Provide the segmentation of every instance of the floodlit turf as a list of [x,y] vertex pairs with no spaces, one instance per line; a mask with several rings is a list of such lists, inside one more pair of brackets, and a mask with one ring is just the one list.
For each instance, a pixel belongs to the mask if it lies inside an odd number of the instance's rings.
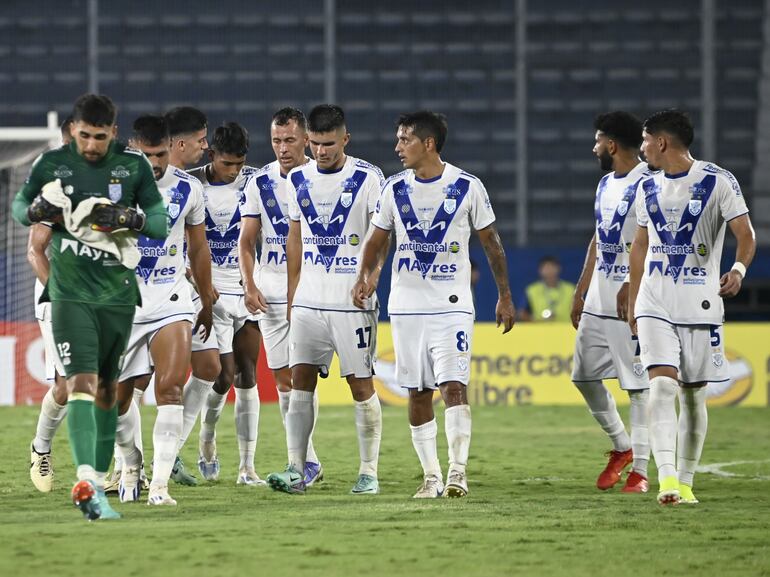
[[[473,408],[474,428],[469,476],[470,496],[464,500],[415,501],[410,498],[420,481],[419,466],[411,445],[404,409],[385,408],[379,496],[348,496],[357,474],[357,450],[352,407],[322,407],[316,442],[326,473],[326,481],[303,497],[274,493],[267,488],[236,486],[237,453],[231,407],[226,408],[219,430],[221,481],[192,488],[171,485],[178,508],[149,508],[144,502],[128,505],[112,502],[124,516],[122,521],[87,523],[69,502],[73,473],[64,427],[54,443],[57,486],[53,494],[38,494],[28,479],[28,448],[37,416],[37,407],[0,409],[6,447],[0,463],[0,574],[7,576],[41,575],[188,576],[331,576],[364,575],[430,576],[561,575],[570,577],[612,575],[768,576],[770,565],[770,411],[762,409],[715,409],[710,412],[710,427],[703,464],[743,462],[716,468],[718,474],[697,474],[694,490],[702,504],[662,509],[655,503],[656,482],[648,495],[625,495],[617,489],[601,493],[593,485],[604,463],[607,440],[583,408]],[[284,435],[276,405],[264,405],[256,460],[259,475],[284,468]],[[193,471],[197,456],[197,431],[182,456]],[[143,409],[145,444],[149,447],[154,409]],[[439,451],[446,467],[442,410],[439,415]]]

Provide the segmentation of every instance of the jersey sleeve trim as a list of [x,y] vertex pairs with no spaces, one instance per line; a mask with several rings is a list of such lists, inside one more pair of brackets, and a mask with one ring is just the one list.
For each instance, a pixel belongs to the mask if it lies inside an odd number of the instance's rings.
[[748,208],[746,210],[737,214],[726,217],[725,218],[725,222],[729,222],[741,216],[745,215],[749,213],[749,212]]

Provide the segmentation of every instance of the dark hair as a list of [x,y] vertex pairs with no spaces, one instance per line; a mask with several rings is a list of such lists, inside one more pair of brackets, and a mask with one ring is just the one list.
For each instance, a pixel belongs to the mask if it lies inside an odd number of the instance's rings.
[[337,105],[329,104],[322,104],[313,108],[308,116],[307,122],[308,130],[312,132],[321,133],[331,132],[345,126],[345,117],[343,109]]
[[415,112],[401,115],[397,122],[397,126],[402,126],[406,128],[412,128],[414,134],[422,141],[430,137],[434,138],[436,151],[440,153],[446,140],[448,130],[447,121],[445,115],[427,110],[422,110]]
[[667,109],[653,114],[646,119],[643,127],[648,133],[653,135],[664,132],[674,137],[685,147],[689,148],[694,139],[694,131],[692,123],[688,115],[683,111],[676,109]]
[[559,260],[556,256],[552,255],[547,255],[540,258],[538,264],[538,268],[542,267],[543,265],[548,263],[553,264],[557,266],[562,266]]
[[137,118],[133,124],[133,139],[139,142],[152,146],[157,146],[162,144],[169,139],[168,125],[164,117],[159,115],[144,115]]
[[637,149],[641,146],[643,140],[642,133],[642,123],[637,117],[630,113],[623,111],[613,111],[597,115],[594,121],[594,126],[595,130],[602,132],[609,138],[614,140],[624,148]]
[[74,105],[72,114],[73,122],[77,122],[82,121],[92,126],[107,127],[114,125],[116,118],[116,107],[110,98],[106,95],[84,94],[77,99]]
[[285,126],[293,119],[296,123],[303,131],[307,129],[307,121],[303,112],[297,108],[289,107],[284,107],[277,111],[272,118],[272,122],[278,126]]
[[74,122],[73,116],[69,114],[60,125],[60,130],[63,135],[69,135],[71,126]]
[[165,115],[165,119],[168,127],[169,134],[173,138],[179,135],[191,134],[207,128],[207,119],[204,113],[196,108],[189,106],[181,106],[168,111]]
[[226,122],[215,130],[213,138],[210,145],[211,150],[217,153],[224,154],[229,154],[240,157],[247,154],[249,147],[249,138],[246,129],[235,122]]

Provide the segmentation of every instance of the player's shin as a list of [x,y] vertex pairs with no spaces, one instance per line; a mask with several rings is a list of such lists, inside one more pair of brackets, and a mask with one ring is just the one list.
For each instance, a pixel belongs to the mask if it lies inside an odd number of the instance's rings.
[[53,387],[46,392],[42,402],[35,437],[33,441],[33,447],[35,451],[42,454],[51,452],[51,443],[56,431],[67,412],[67,406],[56,403],[53,393]]
[[680,483],[692,487],[695,469],[699,463],[706,435],[708,423],[708,416],[706,404],[706,386],[694,388],[692,387],[682,388],[679,395],[680,401],[680,412],[678,424],[678,440],[677,463],[678,478]]
[[471,438],[471,409],[469,405],[465,404],[448,407],[445,412],[445,431],[448,443],[449,467],[450,471],[456,471],[461,473],[465,473],[468,457],[469,449]]
[[358,437],[360,458],[360,464],[359,475],[364,474],[377,478],[379,452],[382,432],[382,413],[379,399],[376,392],[368,399],[362,402],[355,401],[355,414]]
[[613,397],[601,381],[585,381],[574,383],[583,396],[592,415],[612,441],[614,451],[621,452],[628,451],[631,447],[631,440],[625,430],[624,425],[618,411]]
[[96,482],[97,489],[104,490],[104,483],[108,469],[112,461],[113,454],[116,437],[116,430],[118,415],[118,409],[117,404],[109,409],[105,409],[101,408],[97,405],[94,406],[94,412],[96,428],[95,460]]
[[218,393],[213,390],[209,393],[202,411],[202,415],[200,433],[200,439],[201,443],[211,443],[215,440],[216,434],[216,425],[218,421],[225,404],[227,395]]
[[67,420],[70,444],[74,463],[76,467],[78,480],[86,480],[95,482],[95,458],[97,433],[96,428],[96,419],[94,413],[94,397],[86,393],[70,393],[67,408]]
[[648,421],[648,410],[649,390],[629,390],[630,408],[630,434],[633,457],[633,461],[632,470],[646,478],[650,452]]
[[151,483],[151,488],[158,488],[167,486],[176,457],[183,424],[183,405],[164,405],[158,407],[158,411],[153,432],[153,447],[154,451],[153,462],[153,471]]
[[123,470],[134,469],[139,469],[142,461],[142,455],[135,442],[135,429],[140,426],[139,419],[138,410],[133,410],[131,406],[126,413],[118,416],[115,438],[123,464],[122,466]]
[[183,389],[183,426],[182,433],[180,437],[179,450],[181,450],[195,425],[208,396],[212,389],[215,381],[205,381],[191,374]]
[[313,404],[313,411],[314,415],[313,426],[308,442],[308,446],[306,458],[306,461],[318,464],[320,461],[316,453],[314,446],[313,439],[313,435],[315,428],[316,423],[317,423],[319,406],[317,389],[314,393]]
[[305,465],[308,441],[313,427],[313,392],[293,389],[291,393],[290,404],[286,417],[286,428],[288,457],[289,465],[296,471],[302,474]]
[[435,476],[442,480],[441,466],[438,459],[436,439],[438,428],[435,418],[424,424],[417,426],[410,425],[412,442],[419,459],[425,476]]
[[258,428],[260,409],[260,401],[257,386],[247,389],[235,388],[235,420],[240,459],[239,469],[254,470],[254,459],[258,435]]
[[650,380],[649,409],[649,426],[651,447],[658,469],[659,481],[676,476],[675,458],[677,441],[677,419],[675,403],[679,387],[676,380],[666,376],[658,376]]
[[[133,395],[133,402],[132,402],[129,410],[134,412],[134,416],[136,424],[134,428],[134,442],[137,449],[142,455],[144,454],[141,421],[140,407],[142,403],[142,399],[145,391],[138,388],[134,388]],[[153,375],[148,386],[154,389],[155,377]]]

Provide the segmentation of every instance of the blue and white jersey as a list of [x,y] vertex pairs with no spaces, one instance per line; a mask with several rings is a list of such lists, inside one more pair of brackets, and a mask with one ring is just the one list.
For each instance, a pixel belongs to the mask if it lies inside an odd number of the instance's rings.
[[243,295],[243,289],[240,275],[238,253],[238,240],[240,232],[242,206],[245,202],[244,189],[249,178],[257,170],[246,165],[232,183],[210,183],[206,175],[206,166],[189,171],[202,183],[205,209],[206,236],[209,244],[212,262],[212,283],[220,294]]
[[604,317],[617,318],[617,310],[616,297],[629,271],[629,256],[631,245],[637,229],[635,200],[637,187],[642,178],[650,175],[645,163],[640,163],[626,175],[620,175],[613,172],[604,176],[598,184],[594,208],[595,221],[596,263],[584,304],[584,312]]
[[678,325],[704,324],[718,325],[723,323],[723,303],[719,294],[720,262],[726,222],[749,212],[739,185],[732,174],[711,163],[696,160],[688,172],[672,175],[659,172],[642,179],[637,194],[637,217],[639,225],[648,228],[649,242],[641,284],[635,307],[635,317],[656,317]]
[[176,303],[175,312],[185,312],[194,313],[190,293],[189,285],[185,277],[185,264],[184,249],[186,225],[197,225],[204,222],[204,209],[202,187],[198,181],[185,172],[170,165],[157,184],[166,207],[169,223],[169,236],[165,239],[153,239],[139,234],[138,247],[142,257],[136,269],[137,279],[141,293],[142,305],[136,309],[134,323],[144,323],[168,317],[170,301]]
[[268,304],[287,304],[287,274],[285,249],[289,226],[287,191],[287,176],[281,175],[279,161],[275,161],[265,166],[250,177],[245,189],[246,200],[242,210],[242,217],[260,218],[261,224],[261,244],[260,257],[254,272],[255,283],[265,297]]
[[[348,156],[343,167],[334,171],[320,170],[314,160],[289,172],[287,185],[289,218],[300,222],[302,239],[302,267],[298,286],[294,296],[293,305],[323,310],[360,311],[352,302],[351,291],[356,280],[360,254],[370,221],[370,215],[375,209],[383,179],[380,169],[362,160]],[[373,296],[368,310],[374,310],[377,298]]]
[[471,228],[479,230],[493,224],[495,217],[487,192],[479,179],[446,162],[441,176],[428,180],[418,180],[413,170],[406,170],[389,178],[385,185],[372,222],[381,229],[395,232],[395,250],[393,259],[391,289],[388,308],[390,314],[436,314],[453,312],[474,313],[471,285],[471,270],[468,247]]

